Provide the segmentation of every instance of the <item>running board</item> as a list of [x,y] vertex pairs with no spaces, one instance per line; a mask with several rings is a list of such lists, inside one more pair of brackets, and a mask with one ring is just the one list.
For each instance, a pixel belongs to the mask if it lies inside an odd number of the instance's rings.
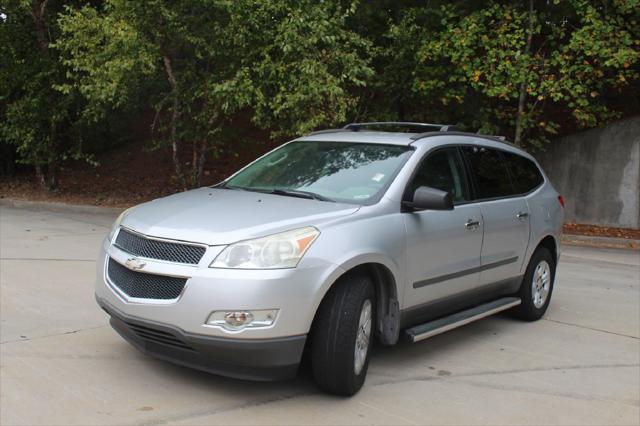
[[490,302],[441,318],[404,330],[411,342],[417,342],[453,329],[508,309],[521,304],[521,299],[514,297],[506,297]]

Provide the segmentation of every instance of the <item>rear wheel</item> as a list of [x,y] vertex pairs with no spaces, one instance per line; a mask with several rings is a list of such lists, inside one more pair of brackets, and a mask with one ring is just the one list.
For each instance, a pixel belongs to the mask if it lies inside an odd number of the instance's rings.
[[522,302],[518,307],[514,308],[514,314],[520,318],[529,321],[534,321],[540,319],[546,311],[549,305],[553,289],[556,269],[556,262],[549,250],[544,247],[539,247],[532,256],[524,276],[519,293]]
[[314,326],[311,350],[311,359],[314,376],[319,387],[325,391],[334,394],[348,396],[355,394],[362,386],[366,376],[374,332],[375,316],[375,290],[369,277],[357,275],[343,278],[330,290],[319,308]]

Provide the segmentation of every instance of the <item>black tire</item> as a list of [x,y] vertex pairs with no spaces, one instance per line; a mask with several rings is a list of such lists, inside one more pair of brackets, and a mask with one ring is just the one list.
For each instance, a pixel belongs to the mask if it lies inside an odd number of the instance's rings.
[[[541,318],[545,313],[549,305],[552,296],[555,279],[556,269],[556,260],[548,249],[544,247],[539,247],[532,256],[526,270],[518,295],[521,299],[521,304],[512,310],[516,317],[526,321],[535,321]],[[533,299],[533,281],[536,270],[542,262],[546,262],[550,270],[550,280],[548,293],[543,305],[537,307]]]
[[[312,368],[316,383],[323,390],[334,395],[350,396],[358,392],[364,383],[367,371],[371,349],[375,334],[375,291],[372,281],[365,275],[354,275],[343,278],[331,288],[321,304],[316,315],[312,336],[311,351],[311,358]],[[355,348],[360,316],[366,300],[371,301],[371,331],[364,364],[359,373],[355,374]]]

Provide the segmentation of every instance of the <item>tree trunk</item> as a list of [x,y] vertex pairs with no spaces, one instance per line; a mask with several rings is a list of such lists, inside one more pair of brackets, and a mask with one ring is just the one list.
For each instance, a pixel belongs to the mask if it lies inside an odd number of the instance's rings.
[[48,41],[47,30],[44,16],[48,0],[36,0],[33,4],[32,14],[36,28],[36,33],[38,44],[40,51],[44,54],[48,54]]
[[172,108],[171,123],[170,138],[172,146],[172,156],[176,174],[184,190],[188,190],[188,185],[183,172],[179,156],[179,142],[177,136],[177,123],[180,115],[179,108],[179,87],[172,68],[171,60],[168,55],[164,55],[163,60],[168,81],[172,89]]
[[41,165],[37,163],[35,166],[36,176],[40,184],[43,188],[46,188],[46,181],[44,173]]
[[46,182],[46,187],[48,191],[53,192],[57,192],[59,189],[59,182],[58,177],[59,173],[59,167],[56,161],[55,163],[50,164],[48,168],[48,174]]
[[[524,112],[527,93],[526,94],[527,85],[527,81],[524,75],[520,86],[517,115],[516,120],[514,142],[517,146],[521,144],[523,130]],[[525,50],[523,56],[530,55],[535,21],[534,10],[534,0],[529,0],[529,22]]]
[[50,126],[50,131],[48,153],[49,157],[47,163],[47,174],[46,189],[51,192],[55,192],[59,189],[58,184],[58,174],[60,167],[60,156],[58,155],[59,149],[57,141],[57,136],[58,132],[55,123],[52,122]]
[[14,176],[15,172],[15,162],[14,147],[11,145],[0,143],[0,152],[2,160],[0,162],[0,175],[7,176]]
[[[58,151],[57,131],[55,122],[50,118],[50,128],[47,152],[46,175],[43,170],[41,164],[36,164],[36,174],[43,188],[49,191],[58,191],[58,173],[60,165],[60,159]],[[32,15],[36,30],[37,45],[42,55],[46,57],[49,55],[49,42],[48,31],[45,19],[46,8],[49,0],[35,0],[33,3]],[[51,98],[51,105],[55,104]]]
[[[195,174],[195,186],[200,187],[202,183],[202,178],[205,164],[206,160],[206,154],[207,142],[204,138],[200,143],[199,150],[199,157],[197,161],[197,168]],[[194,162],[194,168],[196,165]]]

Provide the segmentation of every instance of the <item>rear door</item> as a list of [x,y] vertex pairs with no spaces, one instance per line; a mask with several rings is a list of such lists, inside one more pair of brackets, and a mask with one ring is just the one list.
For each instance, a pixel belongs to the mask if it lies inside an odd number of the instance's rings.
[[479,146],[467,146],[462,149],[470,172],[473,177],[475,199],[481,210],[484,226],[484,236],[481,253],[479,282],[481,286],[493,284],[502,284],[514,278],[519,276],[524,259],[529,237],[529,211],[525,199],[515,191],[504,156],[500,150]]
[[405,293],[405,307],[414,307],[473,289],[478,286],[480,258],[482,242],[482,219],[479,205],[470,203],[470,192],[461,155],[457,147],[442,148],[428,154],[418,167],[406,190],[405,199],[420,186],[427,186],[450,192],[455,204],[454,210],[442,211],[427,210],[403,214],[407,237],[407,266],[409,285]]

